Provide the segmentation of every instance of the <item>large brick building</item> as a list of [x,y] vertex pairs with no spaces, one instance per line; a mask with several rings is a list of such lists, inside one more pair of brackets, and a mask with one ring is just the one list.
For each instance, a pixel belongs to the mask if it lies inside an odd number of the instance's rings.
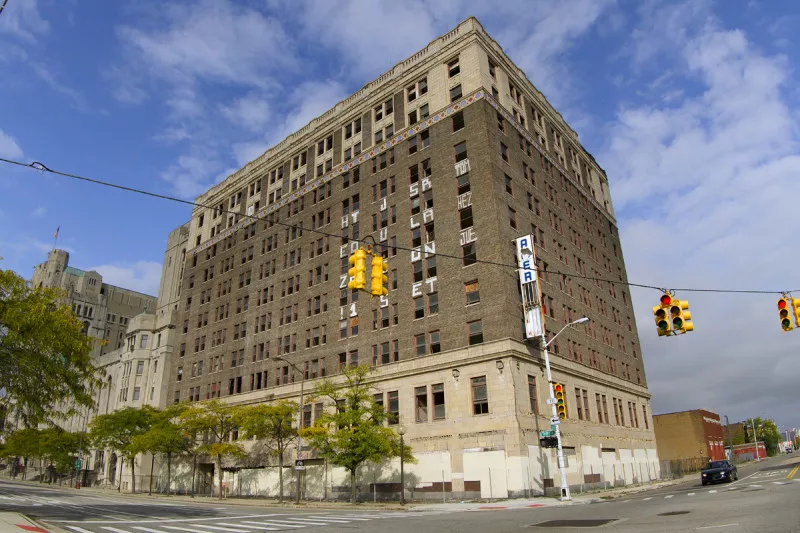
[[656,415],[652,418],[657,442],[658,457],[662,460],[676,460],[697,459],[699,463],[711,460],[721,460],[726,458],[725,451],[725,436],[721,422],[720,415],[703,409],[694,410]]
[[[176,402],[218,398],[238,405],[297,397],[302,379],[308,391],[321,377],[337,374],[344,364],[370,363],[376,398],[399,419],[420,463],[410,467],[422,487],[436,482],[457,495],[476,491],[497,497],[540,493],[554,482],[554,450],[539,449],[538,430],[549,428],[548,389],[539,345],[525,340],[514,238],[532,233],[542,277],[542,300],[549,334],[583,315],[593,319],[588,325],[564,332],[551,347],[554,379],[568,386],[568,420],[562,425],[570,483],[632,481],[657,477],[658,467],[644,370],[628,287],[589,278],[626,282],[626,273],[606,176],[574,131],[472,17],[319,117],[199,197],[192,215],[178,318],[179,356],[173,358],[170,398]],[[349,254],[371,237],[390,265],[388,297],[376,298],[346,290]],[[308,496],[337,490],[342,473],[309,469]],[[306,405],[303,424],[311,424],[324,405]],[[378,482],[397,481],[397,465],[386,465]],[[277,356],[305,370],[302,377]],[[247,486],[268,486],[264,480]]]

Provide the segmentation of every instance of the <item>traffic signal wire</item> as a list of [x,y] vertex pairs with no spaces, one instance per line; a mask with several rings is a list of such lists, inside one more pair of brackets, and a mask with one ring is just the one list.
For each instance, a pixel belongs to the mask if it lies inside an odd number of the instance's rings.
[[[160,199],[191,206],[215,210],[220,213],[233,215],[251,219],[255,222],[263,221],[289,228],[294,228],[334,238],[342,238],[342,235],[315,229],[306,228],[300,225],[277,221],[274,213],[262,218],[244,213],[237,213],[213,206],[123,185],[53,169],[38,161],[27,163],[0,157],[0,162],[8,164],[32,169],[68,178]],[[530,268],[538,273],[546,275],[554,275],[632,287],[656,290],[662,292],[669,292],[665,288],[652,285],[596,277],[537,268]],[[747,290],[725,289],[689,288],[675,288],[670,291],[717,293],[750,294],[783,294],[795,292],[800,292],[800,288],[792,291],[780,290]],[[520,266],[493,261],[477,259],[473,262],[517,270]],[[431,256],[462,260],[461,256],[437,252]],[[367,239],[375,240],[371,235],[360,239],[348,239],[361,244],[370,244]],[[391,248],[410,252],[419,251],[414,249],[400,246],[391,246]],[[386,248],[390,247],[387,245],[379,245]]]

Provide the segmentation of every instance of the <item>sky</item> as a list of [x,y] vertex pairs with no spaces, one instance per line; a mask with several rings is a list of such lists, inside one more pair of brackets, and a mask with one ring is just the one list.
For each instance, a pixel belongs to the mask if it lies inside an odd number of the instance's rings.
[[[201,192],[473,14],[579,134],[582,142],[608,174],[630,281],[672,289],[690,304],[696,331],[680,337],[657,338],[651,309],[661,295],[656,290],[632,289],[654,414],[702,407],[737,420],[759,415],[773,418],[781,428],[799,427],[800,332],[780,330],[775,294],[728,294],[680,291],[687,288],[784,291],[800,287],[792,268],[800,259],[792,217],[798,210],[800,165],[798,87],[800,2],[748,0],[593,0],[474,2],[464,0],[408,1],[212,0],[10,0],[0,15],[0,156],[191,200]],[[59,226],[58,246],[71,252],[71,265],[100,272],[106,281],[156,295],[167,234],[189,218],[191,208],[0,163],[0,266],[30,277],[33,266],[45,260]]]

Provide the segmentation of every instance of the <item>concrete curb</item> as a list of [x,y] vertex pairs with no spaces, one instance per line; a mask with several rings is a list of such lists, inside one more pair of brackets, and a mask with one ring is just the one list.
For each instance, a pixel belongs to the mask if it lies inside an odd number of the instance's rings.
[[50,533],[49,529],[46,529],[34,521],[21,514],[13,512],[0,512],[0,533],[23,533],[27,532],[38,533]]

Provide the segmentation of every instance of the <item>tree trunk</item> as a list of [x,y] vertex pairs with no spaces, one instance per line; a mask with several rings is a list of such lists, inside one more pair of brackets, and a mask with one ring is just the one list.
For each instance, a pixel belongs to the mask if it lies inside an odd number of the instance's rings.
[[196,472],[197,454],[193,455],[193,460],[192,481],[192,497],[196,496],[195,495],[196,479]]
[[119,475],[118,492],[121,492],[121,487],[122,483],[123,471],[124,459],[121,455],[119,458]]
[[151,454],[151,467],[150,472],[149,491],[149,495],[152,495],[152,488],[153,472],[154,468],[155,456],[154,454]]
[[355,468],[350,471],[351,485],[351,503],[355,505],[357,501],[357,497],[356,474],[356,470]]
[[130,461],[132,477],[132,485],[131,483],[132,490],[132,494],[135,494],[135,487],[136,489],[135,480],[135,455]]
[[221,499],[223,498],[222,485],[223,476],[222,465],[222,459],[220,454],[216,457],[218,458],[219,468],[218,476],[219,484],[218,488],[219,494],[219,498]]
[[279,502],[283,504],[284,498],[284,485],[283,478],[284,460],[283,453],[278,454],[279,464]]
[[40,483],[43,483],[44,481],[44,475],[43,460],[44,459],[40,458]]
[[171,452],[167,454],[167,495],[170,495],[171,491]]
[[25,481],[27,477],[27,472],[28,458],[26,457],[24,457],[23,466],[23,471],[22,480]]

